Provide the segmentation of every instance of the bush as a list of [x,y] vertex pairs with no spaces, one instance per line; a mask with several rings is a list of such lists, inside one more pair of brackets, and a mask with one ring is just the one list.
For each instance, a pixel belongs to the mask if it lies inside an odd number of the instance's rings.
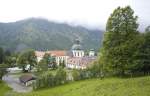
[[57,70],[55,77],[56,80],[59,86],[59,84],[64,84],[66,81],[67,75],[65,70],[61,67]]
[[91,78],[91,72],[88,70],[73,70],[72,75],[74,81],[83,80],[83,79],[87,79]]
[[72,74],[74,82],[75,81],[80,80],[80,72],[77,71],[79,70],[73,70]]
[[61,67],[57,70],[56,75],[54,75],[50,72],[49,71],[44,73],[40,76],[40,79],[39,77],[33,85],[33,89],[35,90],[43,88],[51,87],[63,84],[67,83],[66,82],[66,76],[67,78],[66,71],[62,68]]
[[33,88],[34,90],[48,87],[52,87],[54,82],[53,81],[54,75],[53,77],[52,73],[48,72],[45,73],[40,76],[41,77],[37,79],[35,83],[33,83]]
[[0,80],[2,80],[2,77],[8,72],[6,71],[7,65],[3,64],[2,64],[0,64]]

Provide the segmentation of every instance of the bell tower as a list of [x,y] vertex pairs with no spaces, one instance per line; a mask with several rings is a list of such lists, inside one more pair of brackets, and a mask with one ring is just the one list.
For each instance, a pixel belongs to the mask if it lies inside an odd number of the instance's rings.
[[72,47],[72,51],[73,57],[84,57],[84,51],[82,45],[81,45],[79,40],[77,39],[76,38],[75,42]]

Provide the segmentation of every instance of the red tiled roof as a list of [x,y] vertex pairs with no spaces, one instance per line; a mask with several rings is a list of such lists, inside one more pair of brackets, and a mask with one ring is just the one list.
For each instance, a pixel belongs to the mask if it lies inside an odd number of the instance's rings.
[[53,56],[67,56],[67,51],[61,50],[56,50],[52,51],[35,51],[36,56],[38,57],[42,57],[46,54],[45,53],[51,54]]
[[56,50],[52,51],[48,51],[45,53],[49,53],[53,56],[67,56],[67,51],[61,50]]

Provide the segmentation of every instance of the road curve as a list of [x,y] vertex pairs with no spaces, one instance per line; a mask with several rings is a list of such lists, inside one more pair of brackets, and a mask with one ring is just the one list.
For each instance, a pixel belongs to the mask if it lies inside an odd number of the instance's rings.
[[8,73],[8,75],[7,73],[4,77],[3,75],[3,80],[7,83],[9,87],[13,89],[13,91],[18,92],[28,92],[32,91],[32,87],[26,87],[25,85],[21,84],[18,77],[14,75]]

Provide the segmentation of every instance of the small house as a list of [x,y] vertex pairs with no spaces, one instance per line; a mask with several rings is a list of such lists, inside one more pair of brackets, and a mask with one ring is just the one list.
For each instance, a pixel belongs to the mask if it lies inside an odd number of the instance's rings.
[[23,75],[19,78],[20,82],[26,86],[28,86],[32,84],[36,79],[36,77],[30,74],[25,74],[27,75]]

